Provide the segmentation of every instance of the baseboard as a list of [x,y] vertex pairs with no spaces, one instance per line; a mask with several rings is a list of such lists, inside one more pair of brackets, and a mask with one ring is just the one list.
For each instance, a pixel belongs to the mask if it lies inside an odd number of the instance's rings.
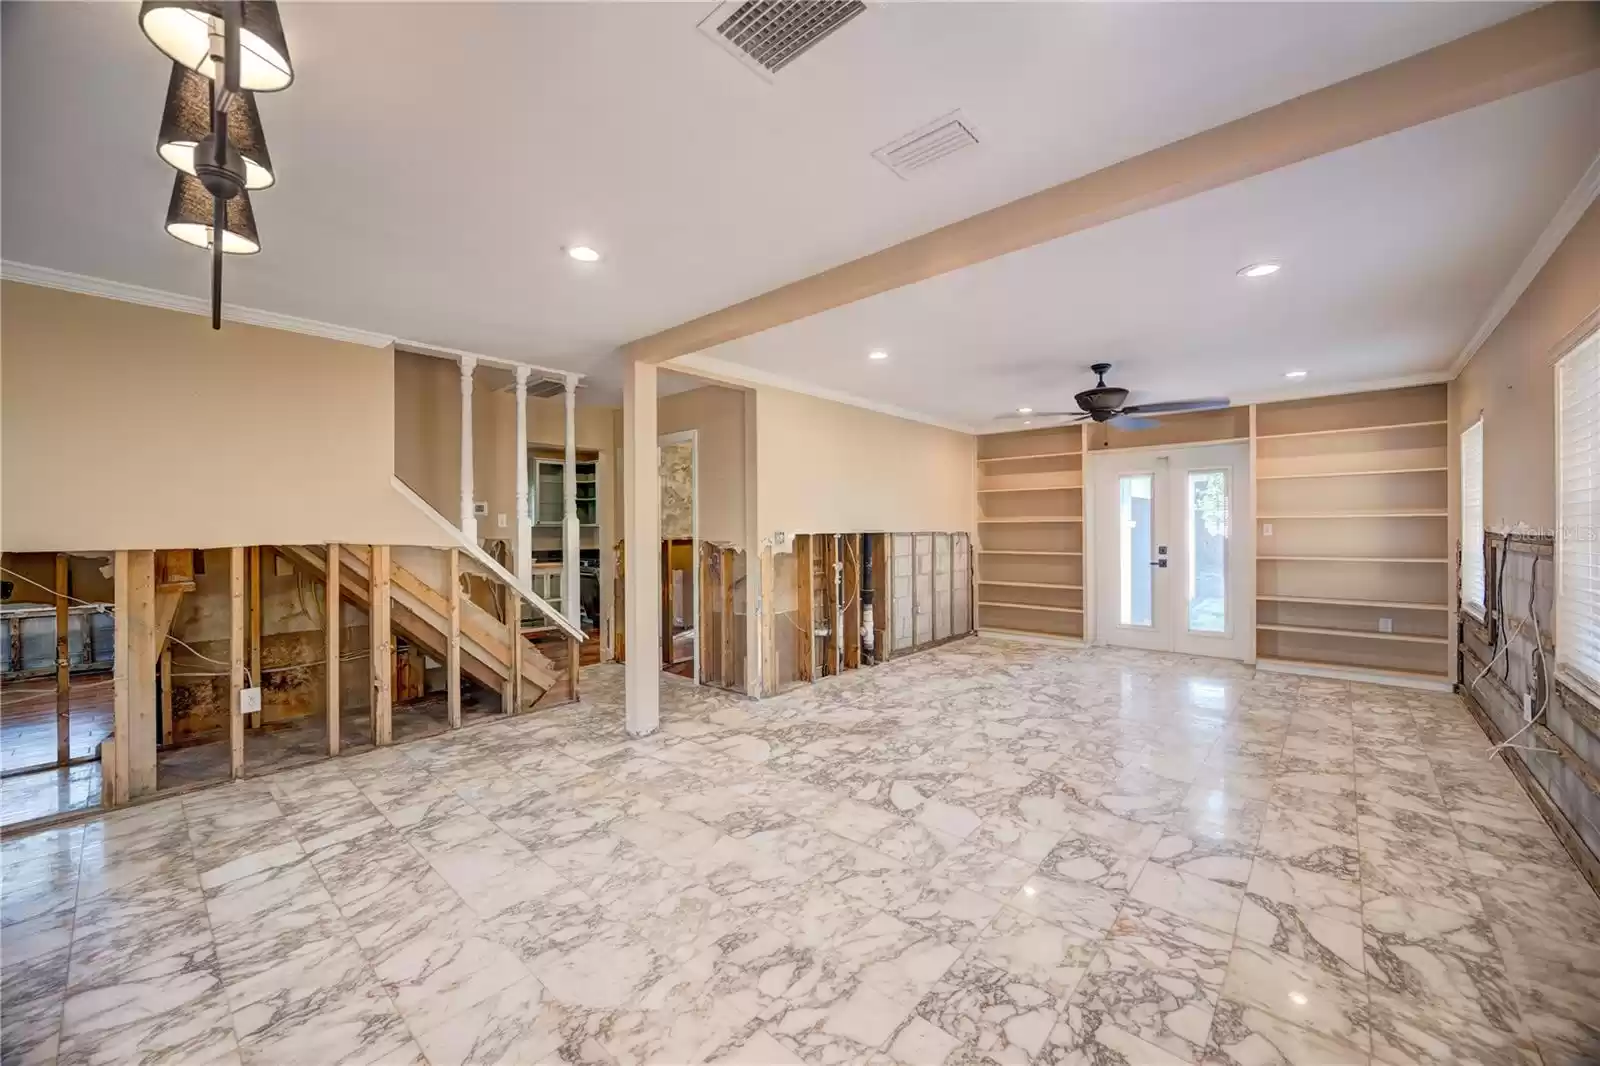
[[1272,672],[1372,684],[1434,692],[1452,692],[1452,682],[1443,676],[1436,679],[1413,674],[1285,660],[1259,658],[1255,665],[1258,670]]

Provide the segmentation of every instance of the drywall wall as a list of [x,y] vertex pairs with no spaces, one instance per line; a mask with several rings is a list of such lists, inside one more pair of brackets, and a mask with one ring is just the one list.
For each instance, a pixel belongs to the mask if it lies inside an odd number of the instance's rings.
[[975,531],[975,436],[770,387],[757,388],[757,525],[763,540],[776,533],[899,531]]
[[[736,389],[709,385],[660,397],[658,404],[658,433],[662,435],[694,429],[698,446],[698,499],[701,539],[741,549],[745,546],[745,452],[744,393]],[[664,530],[668,513],[663,511]],[[676,535],[664,531],[663,536]]]
[[[1564,339],[1577,339],[1574,333],[1600,309],[1600,202],[1592,204],[1507,315],[1450,386],[1454,433],[1463,430],[1482,413],[1484,421],[1484,516],[1489,528],[1522,525],[1549,531],[1555,524],[1554,377],[1553,359]],[[1459,452],[1458,435],[1450,446]]]
[[0,283],[0,476],[0,544],[10,551],[101,550],[328,542],[444,545],[444,533],[393,487],[393,351],[234,323],[217,332],[200,316],[10,282]]

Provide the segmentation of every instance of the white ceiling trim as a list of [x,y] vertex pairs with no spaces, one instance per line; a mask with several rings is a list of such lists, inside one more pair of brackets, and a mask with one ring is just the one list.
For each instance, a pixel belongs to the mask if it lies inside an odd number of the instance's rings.
[[[314,336],[371,347],[395,346],[419,354],[455,360],[467,357],[483,364],[514,368],[521,366],[547,374],[579,381],[584,375],[571,371],[409,342],[389,335],[224,303],[222,317],[227,321]],[[210,305],[208,299],[11,261],[0,261],[0,278],[13,281],[196,315],[210,315]]]
[[677,357],[661,364],[664,369],[687,369],[736,385],[773,387],[894,417],[973,435],[984,432],[975,427],[833,389],[818,386],[800,380],[700,354],[692,354]]
[[1600,195],[1600,155],[1597,155],[1507,283],[1464,348],[1451,365],[1449,375],[1452,379],[1460,372],[1494,332],[1583,215]]
[[[24,283],[197,315],[210,315],[210,305],[208,299],[4,260],[0,265],[0,277]],[[394,341],[392,337],[322,322],[224,303],[223,319],[238,323],[282,330],[373,347],[386,347]]]

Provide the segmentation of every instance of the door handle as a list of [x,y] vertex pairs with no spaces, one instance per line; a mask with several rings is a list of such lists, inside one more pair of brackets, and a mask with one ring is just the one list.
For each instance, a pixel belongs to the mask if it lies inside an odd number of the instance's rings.
[[1164,558],[1157,561],[1152,561],[1148,564],[1153,567],[1167,568],[1168,564],[1168,560]]

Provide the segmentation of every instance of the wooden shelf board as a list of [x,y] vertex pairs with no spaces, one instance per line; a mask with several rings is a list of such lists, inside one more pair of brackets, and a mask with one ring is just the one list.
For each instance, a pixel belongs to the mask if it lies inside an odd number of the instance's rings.
[[1014,550],[984,549],[978,548],[979,554],[1022,556],[1057,556],[1080,557],[1083,553],[1079,551],[1035,550]]
[[1258,656],[1258,662],[1274,663],[1292,667],[1297,666],[1311,667],[1324,670],[1355,671],[1372,674],[1383,674],[1436,682],[1448,682],[1448,673],[1442,672],[1414,671],[1391,667],[1367,666],[1360,666],[1347,663],[1302,658],[1298,659],[1289,659],[1270,656]]
[[1004,462],[1058,458],[1081,455],[1081,451],[1063,451],[1059,452],[1036,453],[1027,455],[996,457],[979,457],[977,461],[981,463]]
[[997,601],[979,601],[978,607],[1005,608],[1012,608],[1056,613],[1083,614],[1082,608]]
[[1082,523],[1082,516],[1031,516],[1029,517],[1005,517],[987,518],[979,517],[979,524],[1067,524]]
[[1431,467],[1384,469],[1372,469],[1348,471],[1314,472],[1290,474],[1262,474],[1257,476],[1257,481],[1274,480],[1314,479],[1342,477],[1380,476],[1389,475],[1427,473],[1444,473],[1449,471],[1447,466]]
[[1016,587],[1082,591],[1083,585],[1069,584],[1028,582],[996,580],[980,577],[977,582],[981,585],[993,585],[1011,587]]
[[1325,627],[1270,623],[1259,623],[1256,628],[1260,630],[1303,634],[1362,638],[1404,642],[1443,645],[1448,643],[1448,638]]
[[1448,425],[1447,420],[1429,420],[1424,421],[1371,425],[1323,430],[1301,431],[1283,433],[1257,434],[1259,440],[1319,436],[1401,429]]
[[990,493],[1048,492],[1055,491],[1081,491],[1083,485],[1058,485],[1003,488],[981,488],[977,491],[981,494]]
[[1404,511],[1369,511],[1313,512],[1281,514],[1259,514],[1255,517],[1259,520],[1334,519],[1435,518],[1448,518],[1448,511],[1444,509],[1423,509]]
[[1256,597],[1260,601],[1342,606],[1384,608],[1402,610],[1421,610],[1447,612],[1451,609],[1445,604],[1393,601],[1271,595],[1263,594]]
[[1361,563],[1406,563],[1429,564],[1445,564],[1450,561],[1445,558],[1415,557],[1376,557],[1257,555],[1257,561],[1319,562]]

